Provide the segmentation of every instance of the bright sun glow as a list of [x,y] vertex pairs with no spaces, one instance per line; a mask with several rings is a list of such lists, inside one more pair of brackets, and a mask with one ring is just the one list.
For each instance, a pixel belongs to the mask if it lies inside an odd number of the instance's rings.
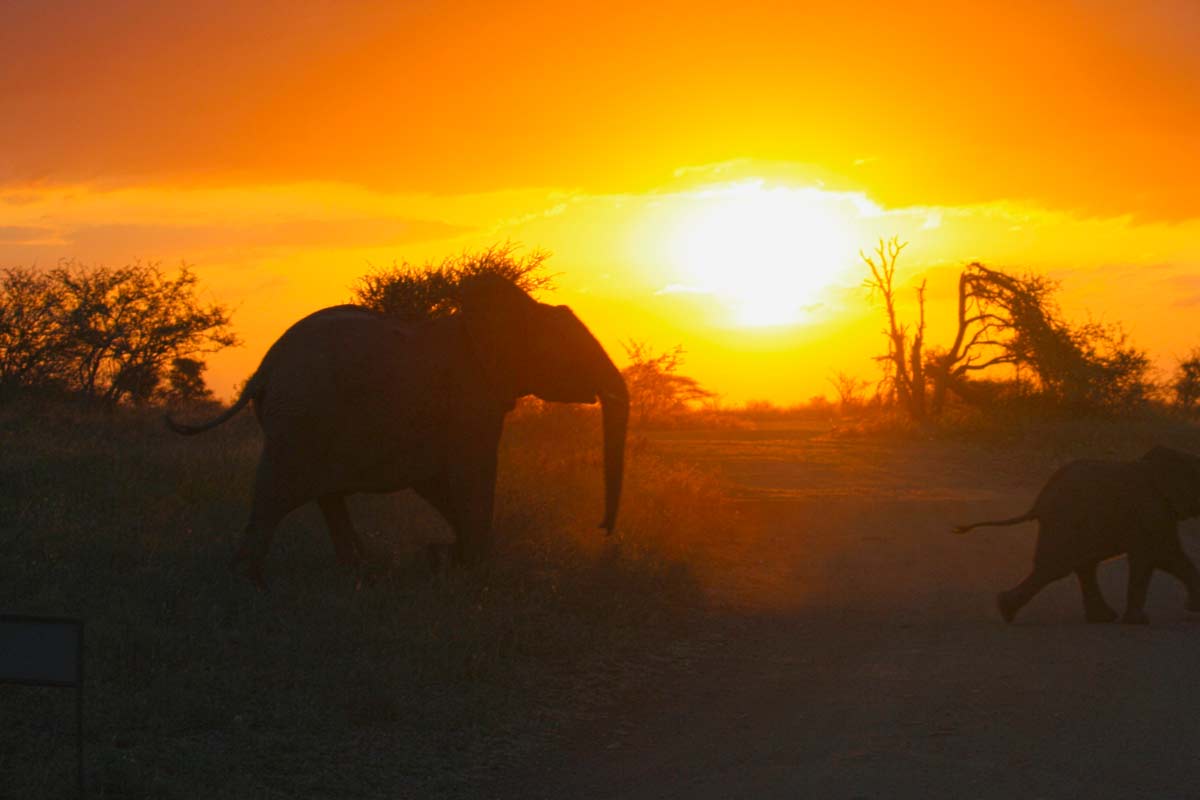
[[841,278],[854,250],[847,212],[840,207],[839,196],[812,188],[765,187],[762,181],[751,181],[696,192],[694,204],[682,216],[671,238],[670,253],[681,282],[679,289],[711,293],[728,305],[734,325],[750,327],[790,324],[801,320],[818,300],[821,291]]

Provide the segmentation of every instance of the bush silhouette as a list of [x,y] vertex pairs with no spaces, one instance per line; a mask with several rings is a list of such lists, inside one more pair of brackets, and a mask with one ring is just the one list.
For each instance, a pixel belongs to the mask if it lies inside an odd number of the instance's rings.
[[0,398],[27,391],[67,393],[112,404],[127,402],[143,404],[163,398],[164,380],[169,384],[166,395],[196,399],[207,396],[202,377],[204,362],[198,357],[239,343],[230,326],[230,312],[223,304],[203,304],[197,296],[198,278],[186,264],[174,276],[165,273],[155,264],[136,264],[118,268],[86,266],[66,261],[46,273],[27,268],[11,268],[0,273]]

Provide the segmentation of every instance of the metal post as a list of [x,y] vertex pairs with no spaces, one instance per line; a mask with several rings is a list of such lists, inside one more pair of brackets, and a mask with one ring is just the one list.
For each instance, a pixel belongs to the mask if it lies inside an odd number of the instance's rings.
[[84,738],[83,714],[84,676],[84,624],[82,619],[79,624],[79,647],[78,670],[77,703],[77,756],[78,766],[77,770],[78,792],[80,800],[84,800],[85,796]]

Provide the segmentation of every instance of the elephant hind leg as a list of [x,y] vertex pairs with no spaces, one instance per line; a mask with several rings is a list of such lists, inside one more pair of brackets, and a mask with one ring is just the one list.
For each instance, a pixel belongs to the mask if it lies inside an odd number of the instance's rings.
[[284,514],[279,514],[272,519],[260,514],[252,514],[252,518],[243,531],[241,540],[230,563],[230,568],[235,572],[240,572],[260,589],[266,589],[264,569],[265,558],[270,548],[276,527]]
[[1082,594],[1086,620],[1090,623],[1110,623],[1116,620],[1118,616],[1117,612],[1108,605],[1098,585],[1096,573],[1098,564],[1094,562],[1085,566],[1076,569],[1075,573],[1079,581]]
[[1070,569],[1053,569],[1035,564],[1034,570],[1022,582],[1012,589],[999,593],[996,599],[997,607],[1005,622],[1011,623],[1020,609],[1024,607],[1031,599],[1047,585],[1069,574]]
[[284,516],[311,498],[298,487],[278,478],[270,461],[265,458],[259,465],[256,477],[253,504],[250,518],[230,565],[233,570],[242,572],[261,589],[265,588],[264,563],[270,548],[276,528]]

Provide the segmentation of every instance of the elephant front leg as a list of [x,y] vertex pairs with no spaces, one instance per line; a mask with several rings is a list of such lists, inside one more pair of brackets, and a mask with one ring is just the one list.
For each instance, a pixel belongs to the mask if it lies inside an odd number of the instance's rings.
[[451,527],[456,540],[450,545],[435,543],[428,545],[427,554],[431,570],[436,574],[443,573],[449,564],[469,564],[483,559],[490,553],[492,517],[494,506],[494,480],[483,485],[477,481],[452,481],[448,479],[439,479],[424,482],[414,486],[414,490],[443,516]]
[[357,584],[360,588],[365,583],[372,583],[387,572],[388,565],[383,557],[370,557],[362,540],[355,529],[351,520],[344,495],[330,494],[318,497],[318,504],[326,522],[339,564],[357,573]]
[[1131,552],[1128,559],[1129,563],[1129,572],[1126,609],[1121,621],[1127,624],[1145,624],[1149,621],[1144,609],[1149,584],[1154,567],[1149,558],[1144,554]]
[[1183,550],[1181,545],[1176,539],[1168,553],[1158,560],[1156,566],[1181,581],[1187,589],[1188,593],[1187,610],[1194,612],[1200,612],[1200,573],[1192,561]]
[[1108,605],[1099,587],[1096,574],[1097,564],[1093,563],[1076,569],[1076,575],[1079,581],[1082,594],[1086,620],[1091,623],[1110,623],[1116,620],[1118,616],[1117,612]]
[[451,548],[453,562],[459,564],[475,564],[483,561],[490,556],[492,549],[492,525],[494,509],[494,478],[488,481],[476,481],[461,487],[457,497],[452,498],[454,520],[455,541]]
[[[459,564],[475,563],[487,557],[491,551],[498,446],[503,423],[503,413],[461,421],[461,425],[447,450],[445,465],[440,473],[414,485],[415,490],[446,518],[455,533],[455,540],[449,549],[450,561]],[[437,571],[443,567],[446,547],[432,544],[429,552],[431,564]]]
[[318,497],[318,504],[327,525],[338,563],[346,567],[357,567],[363,560],[365,555],[363,545],[354,528],[348,512],[344,496],[333,494]]

